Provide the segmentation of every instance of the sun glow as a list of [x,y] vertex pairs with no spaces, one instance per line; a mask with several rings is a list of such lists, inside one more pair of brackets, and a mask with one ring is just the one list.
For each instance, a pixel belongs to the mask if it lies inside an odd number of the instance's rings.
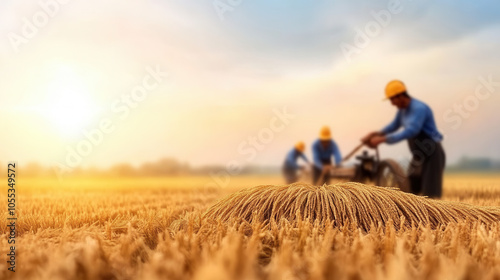
[[58,70],[57,74],[48,85],[45,102],[41,105],[39,109],[44,117],[58,130],[61,135],[68,137],[74,136],[81,132],[92,120],[97,112],[97,108],[91,99],[90,92],[79,76],[74,73],[71,68],[63,68]]

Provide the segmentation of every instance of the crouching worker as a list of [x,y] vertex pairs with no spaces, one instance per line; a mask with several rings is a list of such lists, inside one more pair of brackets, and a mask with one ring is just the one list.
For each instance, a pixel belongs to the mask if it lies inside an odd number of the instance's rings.
[[304,142],[298,142],[291,151],[287,155],[283,167],[283,174],[285,178],[287,184],[296,183],[298,180],[297,170],[305,168],[303,166],[299,166],[297,163],[298,158],[301,157],[306,163],[310,163],[304,154],[305,146]]
[[321,129],[319,139],[315,141],[312,147],[313,153],[314,166],[313,171],[313,184],[317,185],[330,184],[330,172],[333,167],[332,162],[332,155],[335,160],[335,166],[338,167],[340,166],[342,159],[340,151],[336,143],[332,138],[330,129],[326,125]]

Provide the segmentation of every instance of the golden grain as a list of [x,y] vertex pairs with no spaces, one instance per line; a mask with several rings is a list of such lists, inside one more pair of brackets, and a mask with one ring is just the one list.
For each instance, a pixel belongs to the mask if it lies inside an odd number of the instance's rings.
[[367,231],[374,225],[380,225],[384,227],[390,222],[397,230],[401,227],[410,228],[414,225],[428,225],[433,229],[451,222],[469,221],[470,222],[479,221],[487,224],[500,221],[500,207],[487,207],[475,206],[457,202],[449,202],[431,199],[407,193],[394,189],[365,185],[358,183],[340,183],[328,186],[315,186],[304,183],[296,183],[291,185],[281,185],[277,186],[265,185],[242,190],[224,198],[211,207],[205,214],[204,218],[222,221],[229,224],[242,221],[263,223],[268,224],[272,221],[278,222],[282,219],[286,219],[294,226],[299,219],[303,219],[313,222],[317,220],[322,226],[326,221],[332,221],[334,226],[352,225]]
[[[47,183],[27,182],[19,190],[19,212],[17,245],[18,261],[15,274],[8,271],[6,262],[0,262],[0,279],[181,279],[284,279],[500,279],[500,222],[495,221],[500,200],[500,177],[460,177],[446,176],[444,201],[435,201],[385,189],[349,184],[314,189],[306,185],[249,188],[242,190],[241,186],[257,185],[262,182],[276,183],[279,179],[268,178],[262,179],[232,178],[233,188],[215,190],[202,187],[207,178],[166,179],[106,182],[89,181],[83,186],[53,186]],[[5,256],[8,248],[5,227],[0,229],[0,255]],[[3,211],[0,218],[5,221],[7,214]],[[252,214],[259,209],[261,216]]]

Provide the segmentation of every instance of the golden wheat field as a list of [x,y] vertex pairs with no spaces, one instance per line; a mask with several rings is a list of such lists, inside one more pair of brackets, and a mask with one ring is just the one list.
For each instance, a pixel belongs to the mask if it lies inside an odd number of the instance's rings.
[[[361,193],[354,186],[318,189],[308,187],[294,188],[274,187],[246,189],[260,185],[282,185],[281,177],[234,177],[226,188],[206,188],[209,177],[169,178],[97,179],[67,179],[61,182],[45,179],[20,179],[17,186],[18,210],[15,272],[9,271],[7,261],[0,262],[0,279],[281,279],[285,280],[302,279],[500,279],[500,201],[500,175],[446,175],[443,201],[433,201],[395,193],[396,198],[387,198],[384,193],[393,197],[392,191],[380,191],[368,188]],[[0,252],[4,261],[10,246],[7,241],[7,228],[3,225]],[[325,203],[319,195],[334,191],[338,199]],[[1,211],[0,220],[7,221],[7,211]],[[394,207],[408,210],[403,214],[392,211]],[[303,196],[293,196],[302,191]]]

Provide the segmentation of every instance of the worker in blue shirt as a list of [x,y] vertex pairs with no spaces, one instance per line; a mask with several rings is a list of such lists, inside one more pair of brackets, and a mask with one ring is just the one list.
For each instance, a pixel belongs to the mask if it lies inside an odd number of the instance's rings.
[[303,159],[306,163],[310,163],[304,154],[305,148],[305,142],[298,142],[291,151],[287,155],[283,167],[283,174],[285,178],[287,184],[296,183],[298,178],[297,171],[305,167],[297,165],[297,161],[299,157]]
[[332,163],[332,155],[335,160],[335,166],[340,166],[342,160],[339,148],[335,142],[332,138],[330,129],[326,126],[321,128],[319,139],[315,141],[312,147],[314,164],[313,171],[313,184],[317,185],[330,184],[330,172],[333,166]]
[[445,165],[445,153],[441,144],[443,137],[437,128],[432,111],[426,104],[408,95],[406,87],[402,81],[395,80],[388,83],[385,90],[386,96],[398,110],[395,119],[381,131],[370,133],[361,140],[373,148],[384,142],[390,144],[396,143],[406,139],[413,157],[410,164],[408,172],[408,177],[412,193],[417,194],[422,194],[429,197],[438,198],[442,196],[442,184]]

